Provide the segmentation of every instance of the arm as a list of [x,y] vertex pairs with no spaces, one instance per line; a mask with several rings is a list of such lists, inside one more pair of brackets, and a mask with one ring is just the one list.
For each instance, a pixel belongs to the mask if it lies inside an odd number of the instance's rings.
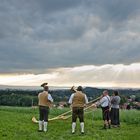
[[114,104],[116,102],[114,98],[111,99],[111,104]]
[[105,98],[103,97],[92,106],[98,106],[104,103],[105,102]]
[[49,93],[48,96],[48,100],[52,102],[53,102],[53,99],[51,95]]
[[88,104],[88,99],[86,95],[85,96],[85,104]]
[[100,105],[104,103],[105,102],[105,98],[104,97],[100,99],[99,104]]
[[71,104],[72,104],[72,99],[73,101],[74,94],[72,94],[69,99],[68,103]]
[[38,94],[38,98],[39,100],[40,93]]

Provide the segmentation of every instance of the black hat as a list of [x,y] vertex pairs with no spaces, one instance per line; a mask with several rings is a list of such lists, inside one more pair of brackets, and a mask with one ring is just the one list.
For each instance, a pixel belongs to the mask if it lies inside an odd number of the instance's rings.
[[44,87],[48,85],[48,83],[45,83],[41,84],[41,87]]
[[83,90],[82,86],[78,86],[77,90],[79,91],[83,91]]

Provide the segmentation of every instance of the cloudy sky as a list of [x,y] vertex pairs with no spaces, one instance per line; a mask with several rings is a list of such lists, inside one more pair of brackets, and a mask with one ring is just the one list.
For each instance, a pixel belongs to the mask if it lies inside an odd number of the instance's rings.
[[60,86],[83,85],[88,86],[111,87],[140,87],[140,0],[72,0],[0,0],[0,85],[39,85],[43,82],[49,82],[50,85]]

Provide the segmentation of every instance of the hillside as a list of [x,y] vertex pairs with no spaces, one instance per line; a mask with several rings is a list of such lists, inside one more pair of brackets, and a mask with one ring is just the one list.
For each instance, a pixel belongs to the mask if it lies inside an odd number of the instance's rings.
[[[47,140],[57,140],[55,139],[62,140],[82,140],[80,139],[87,140],[136,140],[140,139],[139,133],[140,131],[140,112],[135,110],[129,110],[131,111],[123,110],[121,112],[121,127],[119,128],[114,128],[105,130],[101,130],[102,126],[101,110],[100,109],[95,111],[94,114],[94,120],[93,117],[92,110],[89,110],[89,111],[85,113],[85,134],[81,135],[79,131],[79,124],[77,128],[76,134],[72,135],[71,132],[71,119],[65,120],[57,120],[50,122],[49,121],[48,132],[46,133],[41,133],[37,132],[38,128],[38,125],[31,122],[32,115],[38,118],[38,109],[27,108],[11,107],[2,107],[1,105],[0,110],[0,140]],[[52,109],[50,113],[50,118],[51,118],[66,111],[67,109],[64,110]]]

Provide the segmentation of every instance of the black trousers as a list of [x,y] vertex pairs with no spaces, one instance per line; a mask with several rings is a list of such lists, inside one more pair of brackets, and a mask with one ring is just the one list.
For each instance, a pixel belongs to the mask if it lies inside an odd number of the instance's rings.
[[119,114],[119,109],[117,108],[111,108],[111,124],[114,125],[120,125]]
[[78,117],[80,122],[84,122],[84,108],[82,107],[73,107],[72,110],[72,122],[76,122],[76,121]]
[[109,121],[110,119],[110,113],[109,106],[105,107],[102,107],[102,113],[103,119],[105,122],[105,120]]
[[48,122],[48,117],[49,111],[49,107],[45,106],[39,106],[39,120],[41,121],[45,120],[43,121]]

